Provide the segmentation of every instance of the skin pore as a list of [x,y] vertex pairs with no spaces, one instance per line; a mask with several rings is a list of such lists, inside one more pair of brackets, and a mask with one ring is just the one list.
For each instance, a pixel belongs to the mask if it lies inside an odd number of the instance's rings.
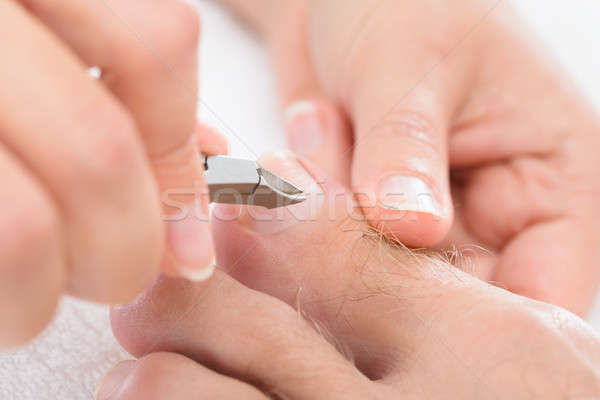
[[347,399],[425,399],[432,398],[489,399],[504,398],[585,399],[600,396],[600,338],[577,316],[556,307],[521,297],[473,278],[436,255],[411,251],[388,242],[352,213],[353,201],[344,188],[323,175],[317,168],[288,154],[274,154],[261,161],[291,181],[306,184],[308,175],[318,182],[309,201],[318,212],[294,223],[285,215],[276,216],[289,221],[278,230],[266,232],[231,206],[217,206],[213,226],[219,269],[211,280],[200,284],[172,278],[161,278],[132,304],[114,309],[112,315],[113,330],[121,345],[140,360],[121,363],[103,379],[98,394],[99,399],[157,399],[218,398]]

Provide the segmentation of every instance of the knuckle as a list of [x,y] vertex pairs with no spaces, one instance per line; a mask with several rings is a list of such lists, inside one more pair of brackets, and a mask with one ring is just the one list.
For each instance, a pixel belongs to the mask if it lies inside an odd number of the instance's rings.
[[[490,303],[476,311],[482,318],[484,330],[462,331],[467,341],[476,337],[492,349],[500,345],[514,356],[506,358],[508,353],[502,353],[501,358],[506,361],[505,368],[516,371],[524,376],[535,376],[540,379],[536,385],[545,388],[549,393],[557,390],[561,392],[566,389],[570,392],[574,390],[583,393],[597,393],[599,388],[598,372],[593,368],[593,354],[599,350],[589,347],[597,342],[591,328],[585,328],[583,322],[572,314],[551,305],[524,299],[515,300],[515,302],[500,301],[490,308]],[[490,353],[488,359],[489,365],[498,366],[499,354]],[[564,381],[557,381],[556,376],[578,377]],[[586,339],[580,337],[584,330],[590,331],[590,336]],[[488,378],[500,372],[490,369]],[[508,331],[505,327],[511,327]]]
[[564,340],[577,342],[578,343],[595,343],[595,340],[589,340],[595,337],[595,332],[583,320],[572,313],[560,307],[546,303],[541,303],[537,305],[543,318],[552,329],[557,334]]
[[132,139],[131,128],[122,120],[115,120],[113,125],[108,127],[107,131],[113,131],[109,134],[101,134],[98,141],[94,147],[93,154],[90,158],[90,162],[86,163],[90,168],[90,175],[103,183],[112,181],[116,177],[134,165],[134,161],[139,150]]
[[[140,150],[136,140],[137,135],[135,125],[132,119],[126,112],[120,110],[115,106],[94,101],[81,112],[80,118],[87,121],[79,126],[89,127],[86,131],[87,138],[77,151],[72,153],[73,163],[68,166],[67,177],[67,182],[78,187],[83,187],[97,188],[121,181],[125,173],[136,167],[136,163],[140,160],[139,154]],[[88,111],[91,107],[93,111],[93,118]]]
[[13,243],[4,243],[17,254],[31,251],[40,245],[47,242],[49,237],[54,236],[58,223],[53,209],[43,200],[41,196],[29,196],[26,198],[19,198],[19,202],[13,202],[8,213],[9,218],[2,218],[0,221],[0,235],[6,240]]
[[[537,349],[541,347],[554,350],[545,356],[547,360],[555,361],[550,355],[559,355],[564,367],[580,378],[568,384],[581,390],[592,392],[596,394],[600,392],[600,378],[592,363],[593,354],[600,354],[600,348],[597,343],[596,334],[591,327],[578,317],[568,311],[550,304],[531,301],[530,306],[504,313],[504,315],[511,326],[517,327],[518,340],[527,347]],[[550,365],[541,363],[540,368]]]
[[[555,332],[549,329],[548,319],[549,311],[552,306],[543,303],[539,303],[526,299],[528,306],[516,307],[508,307],[496,308],[490,312],[489,317],[509,326],[513,326],[520,332],[529,332],[524,338],[536,337],[541,340],[550,338]],[[524,346],[529,344],[525,341],[523,341]]]
[[139,36],[129,34],[120,38],[116,45],[122,48],[117,52],[125,57],[120,62],[123,68],[136,74],[146,72],[163,71],[173,60],[188,59],[195,56],[195,50],[198,46],[200,37],[201,25],[200,16],[193,6],[181,0],[165,2],[155,2],[153,13],[162,15],[159,19],[155,18],[142,21],[140,26],[135,27],[139,32]]
[[570,312],[561,308],[548,303],[544,303],[531,300],[527,300],[527,306],[503,308],[495,312],[492,316],[508,326],[514,326],[520,332],[524,333],[523,338],[532,338],[536,342],[528,344],[534,344],[545,343],[557,348],[571,348],[577,343],[584,343],[593,336],[593,332],[589,329],[581,319]]
[[200,38],[201,24],[200,16],[195,8],[189,4],[183,1],[174,1],[169,4],[168,14],[170,21],[177,29],[171,30],[171,25],[164,27],[167,32],[177,31],[177,35],[173,36],[173,43],[177,46],[182,46],[186,50],[197,47]]
[[[387,116],[374,132],[375,136],[383,137],[388,140],[383,141],[388,146],[393,145],[393,142],[400,143],[404,147],[409,146],[415,149],[423,156],[429,156],[439,154],[441,150],[436,138],[439,137],[439,129],[433,121],[432,118],[421,112],[409,110],[395,110]],[[392,143],[389,142],[391,138]]]

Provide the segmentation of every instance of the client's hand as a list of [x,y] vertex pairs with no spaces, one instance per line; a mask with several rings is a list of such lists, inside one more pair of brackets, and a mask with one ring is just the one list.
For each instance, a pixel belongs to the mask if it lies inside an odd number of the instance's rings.
[[[120,363],[104,378],[98,393],[98,399],[137,399],[150,400],[283,398],[288,399],[531,399],[597,398],[600,394],[600,339],[582,320],[566,311],[512,294],[471,277],[437,256],[411,252],[388,243],[354,218],[348,197],[331,181],[318,186],[294,158],[283,159],[273,156],[262,161],[272,169],[314,193],[309,201],[285,210],[258,213],[247,210],[238,218],[230,206],[216,209],[215,230],[219,265],[223,267],[210,282],[196,284],[171,278],[161,278],[154,287],[130,305],[113,310],[112,319],[115,334],[125,348],[140,360]],[[312,176],[321,183],[323,178],[313,171]],[[290,212],[305,220],[297,223]],[[275,215],[278,223],[265,221]]]
[[[271,50],[287,111],[287,129],[292,149],[315,162],[339,181],[351,183],[373,224],[379,224],[403,243],[413,247],[433,246],[445,238],[444,246],[483,248],[475,275],[518,293],[559,305],[583,315],[587,311],[598,288],[600,252],[599,175],[600,128],[596,116],[568,78],[505,2],[491,0],[428,1],[302,0],[222,0],[235,8],[262,33]],[[353,133],[344,121],[344,113],[351,119]]]

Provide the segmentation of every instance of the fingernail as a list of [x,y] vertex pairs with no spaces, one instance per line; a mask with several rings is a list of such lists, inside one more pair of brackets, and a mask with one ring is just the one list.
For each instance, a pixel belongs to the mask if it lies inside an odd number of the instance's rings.
[[210,227],[207,219],[195,214],[196,213],[188,212],[184,219],[167,222],[167,238],[170,249],[177,262],[177,269],[183,277],[193,282],[199,282],[208,279],[214,271],[213,253],[213,242]]
[[259,164],[265,168],[277,174],[302,190],[302,196],[307,197],[304,202],[293,205],[269,210],[258,207],[246,207],[238,220],[249,228],[260,233],[271,234],[281,232],[298,223],[314,221],[324,201],[323,191],[319,185],[298,160],[295,154],[288,152],[274,152],[261,157]]
[[285,124],[290,140],[290,146],[295,153],[301,156],[308,157],[312,155],[321,145],[326,129],[325,122],[319,114],[315,102],[304,100],[293,103],[289,106],[285,113]]
[[395,175],[384,178],[379,184],[378,191],[378,197],[379,203],[382,207],[390,210],[420,212],[425,213],[432,214],[438,217],[441,217],[441,210],[433,191],[422,179],[412,176],[407,176]]
[[135,361],[131,360],[127,360],[118,363],[109,370],[101,379],[96,391],[94,399],[99,400],[107,400],[118,399],[118,397],[127,377],[131,374],[135,366]]
[[213,258],[213,262],[208,266],[197,270],[193,269],[190,269],[183,267],[180,268],[180,272],[183,277],[188,280],[192,282],[202,282],[207,280],[213,275],[216,265]]

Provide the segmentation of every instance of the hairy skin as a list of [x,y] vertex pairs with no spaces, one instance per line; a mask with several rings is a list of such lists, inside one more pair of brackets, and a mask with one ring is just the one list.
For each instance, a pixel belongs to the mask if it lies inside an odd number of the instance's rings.
[[[344,189],[309,166],[326,199],[310,198],[317,211],[315,216],[265,233],[265,226],[237,214],[229,207],[218,207],[213,225],[220,269],[211,281],[196,284],[164,277],[133,303],[113,310],[112,321],[116,338],[138,361],[129,361],[107,374],[100,387],[98,399],[159,399],[212,398],[211,393],[220,393],[222,399],[237,398],[246,390],[249,398],[322,399],[340,398],[349,399],[498,399],[579,399],[600,397],[600,338],[585,322],[565,310],[519,296],[476,279],[435,256],[415,253],[386,242],[348,211],[352,201]],[[304,168],[290,155],[269,156],[269,166],[292,181],[306,184]]]
[[[308,124],[309,115],[324,126],[321,146],[305,155],[339,181],[351,185],[364,207],[374,205],[374,187],[381,177],[398,172],[415,175],[430,183],[443,211],[439,218],[377,207],[368,209],[369,222],[405,244],[416,247],[459,248],[477,255],[477,269],[470,273],[517,293],[562,306],[582,316],[587,313],[597,291],[600,274],[600,216],[597,205],[600,198],[600,166],[596,152],[600,145],[600,121],[588,102],[505,1],[479,0],[440,1],[356,0],[321,0],[260,1],[222,0],[260,32],[269,47],[279,78],[283,103],[296,116],[287,124],[292,150],[316,123]],[[302,118],[297,117],[299,100]]]

